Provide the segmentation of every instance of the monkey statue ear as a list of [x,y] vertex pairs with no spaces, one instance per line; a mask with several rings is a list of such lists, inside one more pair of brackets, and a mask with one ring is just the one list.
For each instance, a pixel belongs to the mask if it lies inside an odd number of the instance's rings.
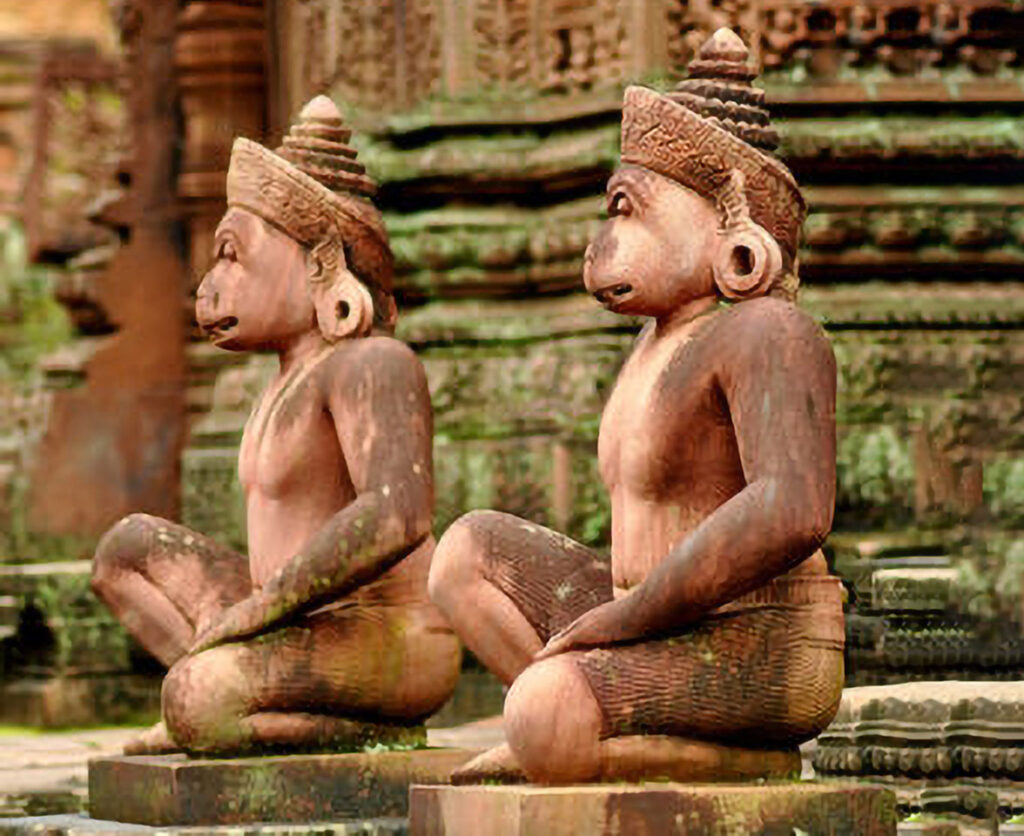
[[374,313],[372,297],[366,288],[347,267],[342,246],[336,243],[332,246],[318,245],[310,255],[310,290],[315,309],[317,323],[324,338],[332,343],[342,339],[366,336],[372,329]]
[[314,300],[317,322],[322,334],[327,341],[332,342],[347,338],[367,336],[372,328],[373,316],[373,301],[367,289],[349,271],[345,270],[330,287],[314,290]]
[[780,246],[769,233],[757,224],[752,222],[724,231],[713,264],[713,275],[715,283],[722,296],[732,301],[739,301],[767,293],[779,275],[784,265]]
[[739,301],[765,294],[780,276],[783,268],[783,259],[780,245],[767,231],[750,217],[745,191],[745,178],[740,170],[733,170],[722,184],[716,197],[718,208],[723,217],[718,246],[712,266],[714,282],[723,297],[732,301]]

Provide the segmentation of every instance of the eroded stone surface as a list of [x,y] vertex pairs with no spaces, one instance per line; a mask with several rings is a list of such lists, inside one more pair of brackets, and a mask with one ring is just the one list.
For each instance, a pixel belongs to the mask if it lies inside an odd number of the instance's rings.
[[[392,288],[392,256],[380,212],[367,200],[376,188],[349,144],[351,134],[331,100],[319,96],[301,115],[275,152],[241,136],[233,144],[227,176],[228,209],[213,235],[213,263],[196,290],[196,321],[216,346],[233,351],[274,350],[279,366],[243,431],[237,471],[246,506],[247,555],[189,528],[148,514],[131,514],[109,530],[96,549],[91,586],[142,646],[170,669],[162,687],[162,722],[124,751],[147,753],[180,751],[211,756],[349,750],[359,718],[400,726],[417,725],[448,701],[459,675],[461,647],[427,596],[433,499],[432,418],[426,375],[412,352],[392,337],[397,314]],[[365,725],[355,732],[363,744]]]

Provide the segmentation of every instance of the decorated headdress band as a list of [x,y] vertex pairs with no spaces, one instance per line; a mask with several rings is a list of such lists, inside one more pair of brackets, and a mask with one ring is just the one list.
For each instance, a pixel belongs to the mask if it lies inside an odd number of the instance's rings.
[[796,254],[806,207],[795,180],[787,167],[772,154],[778,142],[764,106],[764,92],[750,85],[757,72],[748,65],[748,50],[735,32],[722,28],[705,43],[689,69],[690,77],[679,84],[674,92],[664,95],[643,87],[632,86],[626,89],[623,106],[621,156],[624,163],[639,165],[670,178],[707,197],[714,198],[731,179],[733,171],[740,171],[751,218],[766,230],[792,255]]
[[334,228],[345,238],[357,237],[384,250],[388,250],[388,240],[382,216],[369,199],[377,189],[356,158],[356,151],[347,145],[352,132],[344,127],[336,105],[325,96],[318,96],[308,103],[276,152],[245,138],[235,139],[227,179],[227,205],[246,209],[275,225],[304,245],[313,246]]

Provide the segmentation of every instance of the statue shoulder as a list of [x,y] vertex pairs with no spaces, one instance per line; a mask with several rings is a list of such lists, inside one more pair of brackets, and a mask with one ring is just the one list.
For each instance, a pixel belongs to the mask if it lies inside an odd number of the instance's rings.
[[322,368],[322,381],[332,386],[342,385],[349,386],[368,380],[378,381],[386,386],[395,385],[401,387],[415,386],[426,380],[422,364],[411,348],[403,342],[390,336],[374,335],[352,340],[343,340],[335,345]]
[[811,316],[792,302],[772,297],[761,297],[732,305],[715,323],[716,342],[720,342],[724,349],[719,355],[729,366],[759,367],[775,358],[782,361],[796,360],[795,367],[799,368],[809,362],[827,362],[834,365],[834,356],[828,338],[820,324]]

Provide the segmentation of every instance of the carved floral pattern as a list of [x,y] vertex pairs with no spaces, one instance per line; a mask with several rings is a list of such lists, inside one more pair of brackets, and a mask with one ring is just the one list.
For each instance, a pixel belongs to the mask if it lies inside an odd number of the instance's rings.
[[[641,73],[665,68],[645,64],[646,48],[629,23],[634,12],[633,0],[594,0],[589,4],[566,0],[484,0],[452,4],[448,21],[438,0],[297,0],[279,5],[287,27],[299,84],[290,94],[293,104],[324,91],[358,108],[403,110],[426,98],[485,90],[571,94],[575,91],[638,80]],[[861,77],[865,71],[883,78],[927,79],[953,71],[956,78],[1017,76],[1024,9],[995,0],[836,0],[827,4],[790,0],[666,0],[662,12],[653,3],[644,14],[664,14],[664,26],[658,26],[669,70],[683,71],[702,42],[722,25],[734,29],[750,45],[753,62],[770,75],[793,81]],[[442,73],[442,44],[448,38],[460,43],[448,53]],[[472,15],[462,28],[461,15]]]
[[530,68],[528,48],[529,40],[528,0],[484,0],[479,5],[474,23],[474,36],[476,40],[476,70],[485,86],[492,86],[503,88],[515,85],[527,79]]
[[557,0],[548,4],[543,15],[531,15],[531,4],[526,0],[484,0],[477,8],[473,29],[476,73],[482,86],[501,89],[534,86],[544,92],[567,92],[625,80],[628,43],[623,0],[599,0],[586,4]]

